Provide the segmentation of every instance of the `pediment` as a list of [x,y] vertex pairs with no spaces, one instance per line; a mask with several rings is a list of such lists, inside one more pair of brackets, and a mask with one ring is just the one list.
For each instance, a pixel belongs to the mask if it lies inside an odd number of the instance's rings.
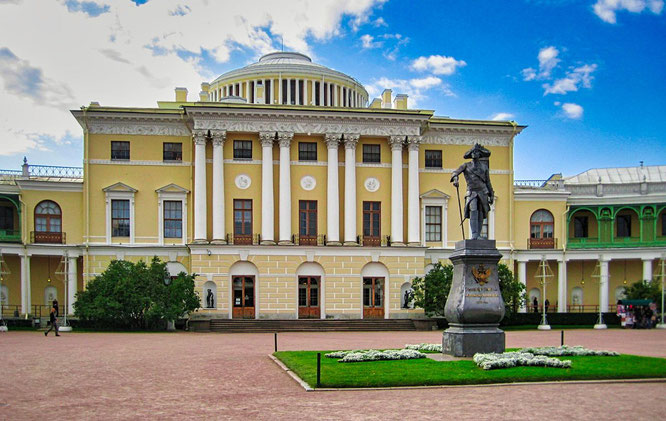
[[113,192],[132,193],[136,193],[138,190],[131,187],[121,182],[119,182],[102,189],[105,192]]
[[432,189],[420,195],[420,198],[439,199],[447,200],[451,197],[449,195],[437,189]]
[[173,183],[166,185],[156,190],[157,193],[184,193],[186,194],[190,192],[189,190],[178,185]]

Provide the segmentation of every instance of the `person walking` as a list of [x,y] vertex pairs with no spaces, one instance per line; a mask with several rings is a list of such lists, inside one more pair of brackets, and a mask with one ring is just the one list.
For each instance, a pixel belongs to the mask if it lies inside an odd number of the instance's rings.
[[533,299],[533,309],[534,313],[538,313],[538,300],[536,296]]
[[57,301],[53,300],[53,305],[50,311],[50,326],[48,330],[44,333],[46,337],[50,331],[54,329],[55,331],[55,336],[60,336],[59,333],[59,329],[57,319]]

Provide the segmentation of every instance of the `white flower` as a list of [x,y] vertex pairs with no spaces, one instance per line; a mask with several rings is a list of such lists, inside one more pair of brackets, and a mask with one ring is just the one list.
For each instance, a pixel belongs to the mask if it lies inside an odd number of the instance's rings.
[[575,346],[571,347],[564,345],[560,347],[525,348],[520,351],[531,353],[535,355],[558,356],[618,356],[619,353],[612,351],[598,350],[600,351],[587,349],[581,346]]
[[473,360],[477,365],[485,370],[500,368],[506,368],[520,366],[539,366],[561,368],[571,368],[571,361],[564,361],[554,358],[543,356],[538,356],[528,352],[507,352],[502,354],[492,353],[483,354],[479,353],[474,355]]
[[419,344],[407,344],[405,345],[405,349],[412,349],[420,351],[429,351],[442,352],[442,345],[440,344],[421,343]]

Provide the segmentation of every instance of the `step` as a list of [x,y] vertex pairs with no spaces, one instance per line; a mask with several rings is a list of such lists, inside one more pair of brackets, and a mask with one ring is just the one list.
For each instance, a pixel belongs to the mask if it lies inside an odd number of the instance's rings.
[[211,331],[225,332],[233,333],[238,332],[266,332],[289,331],[318,332],[316,331],[415,331],[414,323],[408,319],[384,319],[333,320],[309,319],[267,320],[245,319],[214,319],[210,321],[210,327]]

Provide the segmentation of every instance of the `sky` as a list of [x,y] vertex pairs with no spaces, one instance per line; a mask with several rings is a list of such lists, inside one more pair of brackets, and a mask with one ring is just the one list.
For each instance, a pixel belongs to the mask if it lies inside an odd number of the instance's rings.
[[279,49],[308,54],[314,61],[353,76],[376,98],[386,87],[409,96],[409,107],[434,110],[436,115],[464,119],[513,120],[528,127],[515,139],[515,179],[544,179],[555,173],[574,175],[591,168],[666,164],[666,21],[663,0],[372,0],[189,0],[0,0],[0,169],[19,169],[24,155],[31,164],[82,166],[82,130],[69,111],[96,101],[109,106],[155,107],[158,100],[173,100],[175,86],[187,87],[193,101],[203,81],[211,81],[221,74],[256,61],[262,55]]

